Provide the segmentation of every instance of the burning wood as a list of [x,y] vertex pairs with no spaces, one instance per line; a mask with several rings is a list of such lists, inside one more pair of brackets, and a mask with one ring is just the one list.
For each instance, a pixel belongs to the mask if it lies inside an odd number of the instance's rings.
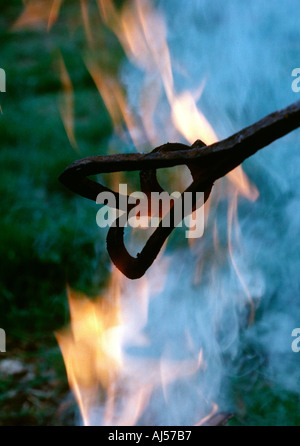
[[[115,195],[117,206],[119,202],[119,194],[112,191],[100,184],[87,178],[91,175],[121,171],[133,171],[140,170],[141,190],[147,194],[153,191],[163,191],[156,178],[155,169],[185,164],[189,167],[194,181],[184,192],[191,192],[195,195],[196,190],[204,192],[204,201],[208,199],[214,182],[231,171],[238,166],[246,159],[277,139],[287,134],[300,126],[300,100],[290,106],[269,115],[261,120],[226,139],[208,146],[198,140],[191,146],[175,143],[168,143],[155,149],[150,154],[124,154],[89,157],[76,161],[66,168],[59,178],[64,185],[74,192],[86,198],[96,201],[98,194],[104,191],[110,191]],[[135,258],[129,254],[124,243],[124,227],[111,227],[107,236],[107,248],[112,261],[121,272],[130,279],[137,279],[144,275],[157,256],[163,244],[174,228],[172,224],[168,227],[163,227],[162,222],[148,240],[140,253]],[[169,212],[171,216],[174,211],[172,205]],[[128,214],[132,206],[128,205]]]

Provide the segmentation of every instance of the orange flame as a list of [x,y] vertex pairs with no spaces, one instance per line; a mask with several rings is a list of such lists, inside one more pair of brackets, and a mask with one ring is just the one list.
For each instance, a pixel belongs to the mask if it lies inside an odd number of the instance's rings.
[[62,56],[60,55],[59,61],[60,75],[63,88],[63,93],[61,97],[60,106],[60,111],[63,123],[70,143],[74,149],[78,150],[78,147],[75,135],[74,124],[74,95],[73,86],[65,64]]
[[[119,272],[114,271],[109,289],[107,294],[94,300],[90,300],[84,295],[68,288],[68,292],[71,320],[70,328],[56,333],[56,337],[62,352],[67,372],[69,383],[76,397],[82,416],[85,425],[97,424],[126,426],[136,424],[147,406],[153,391],[162,385],[167,399],[167,385],[179,379],[191,376],[204,366],[202,350],[195,360],[174,361],[163,358],[159,359],[137,358],[126,354],[125,350],[126,346],[146,345],[150,342],[143,332],[148,319],[149,287],[146,279],[139,281],[134,290],[136,294],[132,298],[132,283],[121,276]],[[103,406],[101,414],[92,412]]]
[[104,72],[94,61],[87,57],[86,61],[86,65],[90,73],[112,119],[116,133],[121,137],[125,138],[123,126],[124,120],[132,140],[137,148],[140,144],[139,139],[139,135],[137,131],[138,125],[136,121],[136,117],[134,115],[128,108],[124,92],[119,82],[113,77]]
[[24,29],[41,28],[46,26],[48,31],[52,28],[53,24],[57,21],[63,0],[24,0],[24,4],[25,8],[14,24],[12,28],[15,31]]
[[89,18],[88,5],[88,0],[80,0],[82,16],[83,22],[87,40],[90,47],[93,47],[94,43],[93,34],[92,36],[92,31]]
[[90,408],[98,404],[97,397],[99,390],[99,384],[108,387],[110,383],[115,380],[115,376],[120,368],[122,363],[122,355],[120,349],[120,342],[118,342],[120,322],[119,308],[116,302],[108,301],[107,300],[94,302],[89,300],[84,296],[69,289],[68,294],[72,325],[72,329],[64,332],[58,332],[56,336],[62,352],[66,366],[70,386],[73,390],[82,414],[85,426],[89,424],[89,412]]
[[202,426],[208,421],[217,413],[218,409],[218,405],[215,403],[213,403],[213,406],[211,412],[205,417],[200,420],[195,426]]

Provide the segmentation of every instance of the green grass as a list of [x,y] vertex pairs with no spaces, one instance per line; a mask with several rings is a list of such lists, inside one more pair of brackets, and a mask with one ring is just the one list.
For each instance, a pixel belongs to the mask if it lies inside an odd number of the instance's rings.
[[[105,234],[97,228],[95,220],[97,206],[69,192],[59,183],[58,178],[63,169],[74,160],[85,156],[106,153],[108,142],[112,132],[111,120],[82,59],[82,52],[85,47],[85,36],[81,26],[70,39],[66,39],[63,19],[71,20],[77,11],[71,3],[66,3],[62,10],[62,16],[49,35],[43,30],[13,32],[9,29],[23,8],[21,2],[15,1],[7,5],[1,20],[0,42],[1,46],[1,56],[0,65],[6,70],[7,82],[7,92],[0,97],[3,113],[0,117],[1,148],[0,153],[0,190],[1,194],[0,251],[3,266],[0,273],[0,326],[5,328],[10,338],[45,335],[63,324],[66,318],[66,283],[91,293],[97,293],[107,278],[109,263],[105,250],[101,249],[105,242]],[[62,90],[57,63],[59,54],[62,54],[73,84],[75,129],[79,150],[75,151],[68,140],[59,111],[59,101]],[[122,54],[113,40],[108,49],[104,45],[100,57],[110,61],[111,69],[116,69]]]

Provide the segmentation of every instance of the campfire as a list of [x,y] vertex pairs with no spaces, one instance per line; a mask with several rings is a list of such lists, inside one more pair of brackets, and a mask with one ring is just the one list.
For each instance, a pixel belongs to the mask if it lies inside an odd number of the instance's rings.
[[[66,366],[69,382],[78,403],[85,425],[123,426],[146,425],[157,425],[156,412],[150,400],[162,390],[166,401],[162,404],[162,408],[167,402],[170,388],[183,385],[185,381],[193,380],[199,374],[205,374],[206,362],[202,350],[195,352],[185,359],[170,359],[167,350],[161,358],[129,354],[130,350],[152,350],[151,341],[146,334],[149,308],[152,287],[155,281],[150,276],[148,280],[144,278],[136,287],[115,270],[112,276],[112,281],[106,294],[93,301],[80,293],[68,290],[71,324],[71,328],[56,333]],[[218,406],[214,403],[210,409],[208,400],[205,404],[207,415],[201,416],[203,400],[194,415],[194,425],[223,425],[232,417],[229,413],[218,413]],[[193,352],[195,347],[190,344],[189,349]],[[168,346],[158,346],[163,349]],[[160,269],[164,266],[159,264]]]
[[[200,426],[226,424],[233,414],[217,403],[222,386],[220,342],[228,355],[234,356],[234,341],[240,328],[253,324],[260,296],[253,294],[237,252],[243,244],[238,221],[238,202],[241,197],[250,207],[260,195],[256,187],[248,178],[240,164],[262,149],[300,126],[300,101],[274,112],[220,141],[213,127],[198,105],[206,84],[205,76],[199,80],[197,89],[176,89],[176,71],[167,39],[168,30],[163,14],[149,1],[129,0],[119,9],[112,0],[97,0],[97,6],[102,24],[118,39],[128,60],[136,68],[141,79],[138,86],[126,80],[126,71],[122,79],[97,62],[94,30],[86,1],[80,2],[88,49],[84,57],[85,65],[98,90],[111,118],[118,143],[109,154],[85,157],[66,167],[59,177],[60,182],[73,192],[96,203],[100,193],[110,193],[115,199],[116,219],[107,232],[107,251],[112,262],[110,282],[99,296],[91,297],[67,287],[71,325],[55,333],[64,359],[69,383],[78,404],[84,425],[121,426],[171,424]],[[175,199],[165,212],[152,213],[152,208],[147,207],[144,217],[158,219],[159,223],[155,229],[135,228],[129,236],[120,222],[122,211],[127,223],[136,205],[130,202],[129,196],[117,192],[118,186],[135,171],[139,172],[139,191],[149,198],[152,192],[163,194],[167,186],[178,186],[184,206],[186,193],[191,193],[192,205],[188,212],[182,212],[182,218],[192,218],[199,208],[203,208],[204,234],[199,240],[191,238],[183,247],[179,242],[170,254],[166,247],[169,237],[181,233],[174,222]],[[62,119],[71,145],[78,150],[74,129],[73,86],[61,55],[59,66],[65,101],[61,108]],[[216,216],[218,209],[225,204],[227,208],[227,244],[223,241]],[[45,12],[49,31],[58,18],[63,1],[54,2]],[[166,170],[183,165],[185,169],[172,176]],[[112,173],[107,186],[102,180],[93,176]],[[188,67],[180,67],[184,77],[192,77]],[[15,26],[26,22],[26,10]],[[227,279],[221,278],[221,269],[227,270]],[[197,193],[204,194],[200,206]],[[171,223],[167,227],[163,223],[167,216]],[[206,230],[208,226],[212,229],[207,236]],[[121,203],[127,204],[124,213]]]
[[[169,359],[134,358],[126,353],[126,346],[145,345],[152,342],[144,333],[147,327],[149,307],[149,290],[153,289],[156,274],[161,282],[169,274],[165,259],[159,253],[175,226],[164,227],[161,220],[159,227],[152,233],[139,254],[135,257],[130,254],[124,242],[124,228],[117,224],[109,229],[107,239],[107,249],[113,263],[129,279],[143,279],[135,285],[130,283],[115,270],[107,295],[92,303],[84,297],[80,299],[69,289],[69,300],[71,315],[71,327],[69,331],[57,335],[66,365],[70,384],[76,396],[85,424],[124,425],[133,425],[137,423],[155,424],[155,419],[151,419],[151,399],[159,387],[168,400],[168,387],[181,380],[188,380],[206,371],[206,356],[202,350],[194,353],[193,358],[180,361]],[[237,197],[239,193],[253,201],[259,196],[254,186],[250,184],[240,165],[248,157],[300,125],[300,102],[274,113],[228,138],[219,142],[211,126],[196,105],[196,99],[188,90],[179,95],[175,93],[170,54],[166,40],[166,29],[162,18],[148,2],[132,2],[119,13],[110,1],[99,1],[100,12],[104,21],[116,34],[123,46],[128,57],[145,70],[158,70],[170,105],[171,132],[166,128],[164,139],[172,138],[173,126],[192,146],[171,142],[160,146],[148,153],[136,153],[89,157],[75,162],[62,173],[59,180],[75,193],[95,201],[100,193],[109,189],[100,183],[87,178],[92,175],[106,173],[140,170],[140,190],[149,196],[152,191],[164,191],[157,179],[157,169],[186,164],[192,175],[193,181],[186,190],[193,193],[193,212],[196,208],[195,192],[202,191],[207,208],[211,206],[210,195],[216,181],[226,175],[233,191],[231,225],[236,211]],[[140,145],[136,133],[137,126],[117,83],[106,77],[91,60],[87,65],[106,104],[118,131],[118,121],[122,115],[137,149]],[[156,105],[145,91],[141,125],[150,144],[156,142],[154,118]],[[202,402],[202,418],[192,420],[195,425],[227,423],[229,414],[216,414],[219,408],[214,402],[211,409]],[[159,259],[147,278],[142,278],[158,255]],[[120,208],[121,197],[117,192],[109,190],[116,198],[116,208]],[[254,306],[249,295],[251,306],[250,321],[254,319]],[[243,282],[238,266],[234,264],[237,274]],[[128,204],[127,219],[132,206]],[[167,211],[172,215],[174,206]]]

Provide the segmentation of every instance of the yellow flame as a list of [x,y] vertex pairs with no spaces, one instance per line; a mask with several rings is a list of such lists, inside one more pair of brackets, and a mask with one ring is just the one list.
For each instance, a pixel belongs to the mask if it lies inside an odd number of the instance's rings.
[[89,424],[90,409],[98,404],[99,390],[99,384],[106,388],[114,382],[122,364],[122,357],[120,337],[120,330],[121,323],[118,299],[104,299],[90,300],[84,295],[68,288],[68,296],[71,320],[71,329],[57,332],[56,336],[62,352],[70,386],[73,390],[82,414],[85,426]]
[[[56,332],[56,337],[63,355],[69,382],[78,403],[85,426],[102,422],[103,425],[135,425],[145,410],[154,390],[162,386],[166,400],[168,396],[167,386],[171,383],[179,379],[190,377],[198,371],[200,367],[204,368],[203,351],[199,353],[198,357],[181,361],[170,360],[165,357],[154,359],[130,356],[126,352],[126,346],[148,345],[150,342],[143,332],[148,320],[149,286],[146,278],[134,284],[120,275],[119,271],[114,270],[111,281],[106,294],[92,300],[83,294],[72,290],[68,286],[68,294],[71,324],[69,328]],[[93,410],[103,406],[102,416],[93,417]]]

